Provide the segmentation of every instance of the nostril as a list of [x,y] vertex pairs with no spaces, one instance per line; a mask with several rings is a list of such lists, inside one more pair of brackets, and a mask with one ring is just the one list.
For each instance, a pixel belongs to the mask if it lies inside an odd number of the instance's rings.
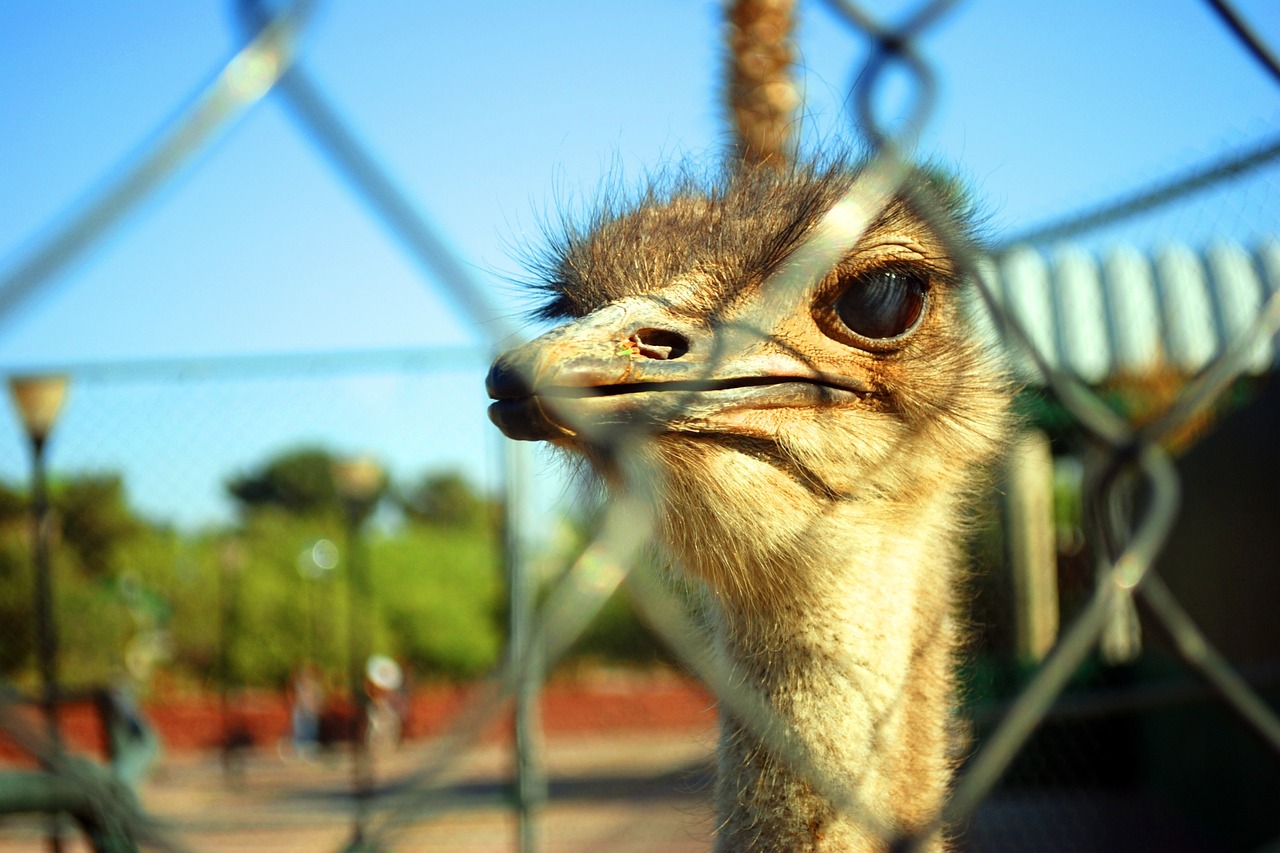
[[681,334],[672,331],[653,328],[644,328],[635,332],[629,339],[641,356],[658,360],[667,360],[680,358],[689,351],[689,340]]

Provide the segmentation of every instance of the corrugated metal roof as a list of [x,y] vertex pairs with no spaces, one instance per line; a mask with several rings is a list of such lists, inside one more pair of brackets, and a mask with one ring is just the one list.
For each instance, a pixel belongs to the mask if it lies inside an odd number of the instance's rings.
[[[1073,246],[1058,250],[1049,258],[1029,247],[1016,247],[987,266],[983,272],[995,300],[1021,321],[1029,337],[1050,366],[1075,373],[1089,383],[1120,375],[1130,376],[1171,369],[1188,373],[1200,370],[1248,329],[1267,299],[1280,290],[1280,242],[1270,238],[1251,253],[1234,243],[1217,243],[1201,255],[1182,245],[1170,245],[1149,256],[1127,246],[1108,251],[1101,260]],[[1249,359],[1250,371],[1258,374],[1277,366],[1276,340],[1261,341]],[[1038,376],[1030,358],[1015,348],[1012,355],[1016,370],[1027,379]]]

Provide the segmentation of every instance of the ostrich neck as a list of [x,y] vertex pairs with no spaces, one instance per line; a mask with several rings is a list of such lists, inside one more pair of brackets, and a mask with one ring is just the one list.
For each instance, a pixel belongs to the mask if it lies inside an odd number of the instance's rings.
[[[778,585],[766,602],[723,603],[718,614],[718,642],[736,680],[760,692],[789,744],[787,751],[810,770],[784,758],[731,712],[723,711],[717,794],[719,850],[886,850],[893,839],[917,831],[932,819],[943,802],[951,769],[952,666],[957,634],[953,615],[954,549],[945,503],[904,513],[902,506],[879,512],[849,505],[825,518],[806,540],[823,544],[791,554],[789,562],[770,556],[772,571],[785,570],[796,582]],[[844,801],[827,799],[833,783],[845,793]]]

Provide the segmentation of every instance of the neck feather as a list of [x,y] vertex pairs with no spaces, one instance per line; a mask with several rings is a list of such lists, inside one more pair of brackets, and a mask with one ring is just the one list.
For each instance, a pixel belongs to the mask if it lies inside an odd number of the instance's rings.
[[789,755],[787,760],[732,713],[724,713],[717,791],[721,850],[884,850],[891,841],[926,826],[943,803],[951,768],[953,657],[957,639],[953,600],[956,569],[948,499],[941,496],[903,517],[904,508],[843,504],[815,522],[789,560],[771,553],[761,566],[740,566],[743,571],[775,572],[786,566],[793,582],[767,584],[771,598],[754,602],[723,595],[718,614],[718,642],[737,681],[760,692],[778,721]]

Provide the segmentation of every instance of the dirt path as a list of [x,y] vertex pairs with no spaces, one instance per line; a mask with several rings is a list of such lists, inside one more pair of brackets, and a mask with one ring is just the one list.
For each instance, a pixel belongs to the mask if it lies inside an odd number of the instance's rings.
[[[715,733],[710,729],[697,732],[622,733],[556,736],[545,748],[551,799],[538,820],[544,850],[554,853],[601,851],[701,851],[709,849],[712,826],[709,796],[710,758]],[[165,760],[139,793],[149,813],[173,824],[172,836],[186,848],[196,852],[247,851],[337,851],[352,836],[351,764],[341,751],[307,762],[261,749],[247,756],[238,779],[226,777],[216,755],[183,753]],[[459,806],[424,823],[410,825],[390,839],[389,849],[480,852],[516,850],[514,813],[501,799],[511,775],[509,750],[499,744],[483,744],[469,752],[453,773],[448,791]],[[414,743],[375,761],[376,792],[370,811],[375,815],[427,756],[428,743]],[[42,824],[34,819],[0,824],[0,852],[42,850]],[[78,839],[63,845],[67,851],[88,850]]]

